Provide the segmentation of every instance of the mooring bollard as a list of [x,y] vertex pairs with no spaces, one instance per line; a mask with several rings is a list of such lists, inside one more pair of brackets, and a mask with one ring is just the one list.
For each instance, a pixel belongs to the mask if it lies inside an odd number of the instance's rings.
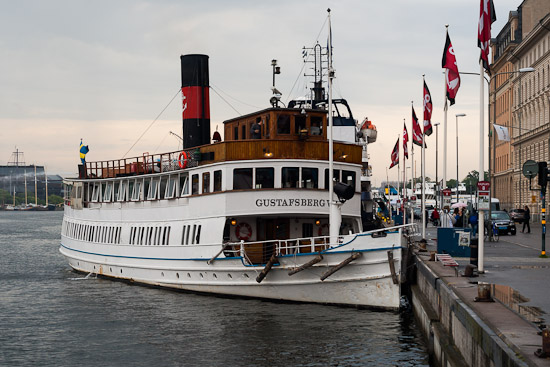
[[537,357],[544,358],[550,357],[550,329],[546,328],[542,331],[542,347],[541,349],[537,349],[534,353]]

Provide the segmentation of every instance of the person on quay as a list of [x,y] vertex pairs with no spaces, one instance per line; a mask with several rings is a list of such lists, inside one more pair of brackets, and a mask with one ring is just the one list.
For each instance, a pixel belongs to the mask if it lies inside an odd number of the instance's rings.
[[530,217],[530,211],[528,206],[524,206],[525,212],[523,225],[523,228],[521,232],[523,233],[525,232],[525,228],[527,225],[528,232],[526,233],[530,233],[530,223],[529,225]]
[[472,229],[472,235],[475,236],[476,236],[478,228],[478,216],[477,211],[473,210],[471,215],[470,216],[468,221]]

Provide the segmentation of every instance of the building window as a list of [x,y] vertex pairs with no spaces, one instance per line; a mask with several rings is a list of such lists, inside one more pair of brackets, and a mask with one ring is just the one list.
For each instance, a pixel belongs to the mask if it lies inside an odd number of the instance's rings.
[[281,187],[286,188],[294,188],[298,187],[299,177],[299,168],[297,167],[283,167],[282,170],[282,178]]
[[252,189],[252,168],[243,168],[239,169],[234,169],[233,174],[233,190],[246,189]]
[[268,188],[274,188],[274,168],[256,168],[256,179],[255,186],[257,189]]

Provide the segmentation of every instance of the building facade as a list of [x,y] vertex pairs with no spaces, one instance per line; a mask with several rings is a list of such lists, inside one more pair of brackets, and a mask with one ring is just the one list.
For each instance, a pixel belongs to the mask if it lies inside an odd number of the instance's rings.
[[489,97],[490,111],[489,122],[507,127],[512,141],[500,141],[493,133],[489,140],[493,196],[499,199],[502,207],[507,209],[529,207],[534,220],[538,220],[541,207],[539,191],[532,191],[537,188],[536,179],[531,182],[522,175],[522,167],[526,160],[549,161],[550,129],[550,2],[539,0],[524,0],[516,11],[510,12],[508,21],[496,38],[492,40],[492,65],[493,75],[490,80]]

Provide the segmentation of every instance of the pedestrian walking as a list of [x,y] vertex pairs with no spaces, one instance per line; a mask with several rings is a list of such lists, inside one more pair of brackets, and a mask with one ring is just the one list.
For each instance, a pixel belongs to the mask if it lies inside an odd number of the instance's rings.
[[476,236],[478,227],[478,215],[476,211],[474,210],[470,216],[468,221],[470,225],[472,228],[472,235],[475,236]]
[[528,232],[526,233],[530,233],[530,223],[529,225],[530,217],[530,211],[528,206],[524,206],[525,212],[523,226],[522,233],[526,232],[525,231],[525,227],[527,226]]

